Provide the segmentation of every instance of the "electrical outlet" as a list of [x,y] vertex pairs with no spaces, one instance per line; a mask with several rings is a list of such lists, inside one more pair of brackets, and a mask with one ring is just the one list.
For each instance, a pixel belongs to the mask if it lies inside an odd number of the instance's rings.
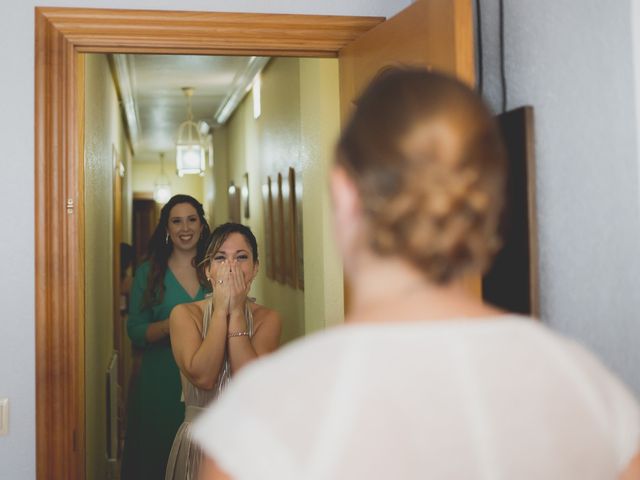
[[2,398],[0,401],[0,436],[8,435],[9,424],[8,426],[9,418],[9,398]]

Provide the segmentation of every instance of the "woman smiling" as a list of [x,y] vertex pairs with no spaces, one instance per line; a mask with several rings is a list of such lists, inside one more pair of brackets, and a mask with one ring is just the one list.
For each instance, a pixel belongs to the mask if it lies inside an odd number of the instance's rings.
[[140,372],[133,387],[127,415],[127,425],[121,476],[123,480],[155,480],[162,478],[173,439],[184,417],[184,406],[180,400],[180,378],[178,369],[171,352],[169,340],[169,314],[176,305],[203,299],[206,279],[196,267],[203,257],[209,232],[209,227],[204,217],[203,206],[193,197],[186,195],[174,195],[162,209],[160,219],[150,240],[148,259],[137,268],[131,292],[127,329],[133,345],[142,351]]
[[203,264],[203,270],[213,290],[213,294],[204,300],[177,306],[172,312],[170,318],[171,343],[174,356],[181,372],[184,398],[186,408],[185,421],[177,433],[170,456],[165,479],[196,479],[201,459],[201,452],[191,443],[189,426],[203,408],[211,402],[226,386],[231,376],[248,363],[260,356],[274,351],[278,346],[281,327],[280,317],[275,311],[257,304],[248,294],[259,267],[257,242],[250,229],[242,224],[228,223],[216,228],[211,235]]

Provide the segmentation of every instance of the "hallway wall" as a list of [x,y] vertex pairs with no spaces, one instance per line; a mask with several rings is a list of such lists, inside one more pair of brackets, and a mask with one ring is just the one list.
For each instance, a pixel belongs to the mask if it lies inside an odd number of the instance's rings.
[[[164,172],[170,183],[172,195],[179,194],[186,194],[192,196],[202,203],[205,203],[204,192],[204,179],[198,175],[186,175],[179,177],[175,172],[175,164],[173,160],[165,159]],[[159,159],[157,163],[146,162],[132,163],[132,192],[153,192],[156,180],[160,175],[161,171]],[[209,214],[207,205],[205,205],[205,213],[208,219]]]
[[0,100],[4,113],[0,117],[0,140],[6,149],[0,159],[3,186],[0,190],[0,204],[9,206],[7,221],[13,233],[0,236],[0,299],[4,308],[2,334],[0,338],[0,397],[8,397],[10,401],[9,436],[0,437],[0,461],[3,476],[23,480],[35,479],[35,407],[34,280],[34,164],[34,6],[47,6],[214,11],[390,16],[410,4],[410,0],[308,0],[304,2],[289,0],[238,0],[234,2],[217,0],[7,0],[0,7],[0,41],[3,65],[11,73],[0,78]]
[[[339,126],[338,64],[334,59],[321,59],[275,58],[262,73],[262,113],[258,119],[253,118],[253,93],[248,94],[225,127],[214,134],[220,144],[216,151],[215,186],[216,221],[220,223],[228,219],[227,191],[231,181],[240,189],[243,185],[245,171],[249,178],[250,217],[241,221],[250,226],[258,241],[261,269],[253,285],[252,294],[268,306],[279,311],[283,318],[282,340],[285,342],[325,326],[325,318],[330,317],[330,324],[343,322],[342,289],[342,268],[333,246],[328,210],[327,179],[327,167],[332,158],[333,147]],[[279,173],[286,182],[289,167],[296,169],[298,186],[303,192],[303,209],[302,213],[305,291],[269,279],[266,274],[267,264],[265,233],[265,216],[262,190],[269,176],[275,183]]]
[[105,391],[105,375],[114,350],[113,337],[114,333],[113,288],[113,148],[120,157],[125,150],[124,136],[116,93],[105,55],[87,55],[85,67],[86,92],[87,96],[85,130],[85,210],[86,214],[85,235],[86,290],[85,307],[86,314],[85,329],[85,391],[86,443],[86,465],[87,479],[102,480],[107,478],[105,455],[106,451],[106,425],[107,413]]
[[334,238],[329,191],[329,172],[334,159],[334,149],[339,133],[340,125],[339,76],[338,62],[327,59],[300,59],[300,99],[301,135],[300,162],[304,171],[303,184],[305,199],[303,210],[305,221],[304,240],[305,262],[305,332],[309,333],[344,322],[344,300],[343,267]]

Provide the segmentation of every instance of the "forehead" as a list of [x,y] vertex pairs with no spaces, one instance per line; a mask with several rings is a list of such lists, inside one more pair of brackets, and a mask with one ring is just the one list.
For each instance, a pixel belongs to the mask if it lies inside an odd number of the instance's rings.
[[243,235],[237,232],[232,232],[226,239],[222,244],[219,251],[227,253],[234,252],[239,250],[243,250],[247,251],[251,253],[250,247],[247,241]]
[[172,207],[169,214],[169,218],[176,217],[182,217],[194,215],[197,215],[197,212],[194,206],[188,203],[179,203]]

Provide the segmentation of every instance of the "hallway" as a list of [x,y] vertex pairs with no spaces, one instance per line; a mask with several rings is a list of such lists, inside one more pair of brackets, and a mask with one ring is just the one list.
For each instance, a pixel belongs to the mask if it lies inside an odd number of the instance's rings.
[[[144,261],[144,228],[155,228],[154,215],[140,225],[141,216],[133,206],[145,204],[163,206],[155,191],[160,183],[172,192],[191,195],[202,201],[211,228],[228,221],[241,222],[251,227],[258,241],[261,268],[250,292],[259,302],[278,311],[283,319],[282,344],[325,327],[325,319],[340,323],[343,316],[342,267],[334,253],[329,221],[326,177],[339,122],[337,59],[266,58],[262,69],[250,71],[245,57],[208,57],[90,54],[85,57],[86,108],[85,143],[86,223],[85,227],[86,279],[85,373],[86,391],[86,477],[97,480],[115,478],[123,439],[129,386],[137,364],[119,307],[119,243],[133,244],[135,267]],[[202,129],[206,168],[202,174],[178,176],[176,166],[177,129],[188,111],[181,86],[194,86],[193,120]],[[103,379],[106,371],[115,387],[105,399]],[[223,92],[221,79],[231,79]],[[220,120],[219,111],[226,111],[224,124]],[[109,459],[106,468],[101,465],[106,455]]]

